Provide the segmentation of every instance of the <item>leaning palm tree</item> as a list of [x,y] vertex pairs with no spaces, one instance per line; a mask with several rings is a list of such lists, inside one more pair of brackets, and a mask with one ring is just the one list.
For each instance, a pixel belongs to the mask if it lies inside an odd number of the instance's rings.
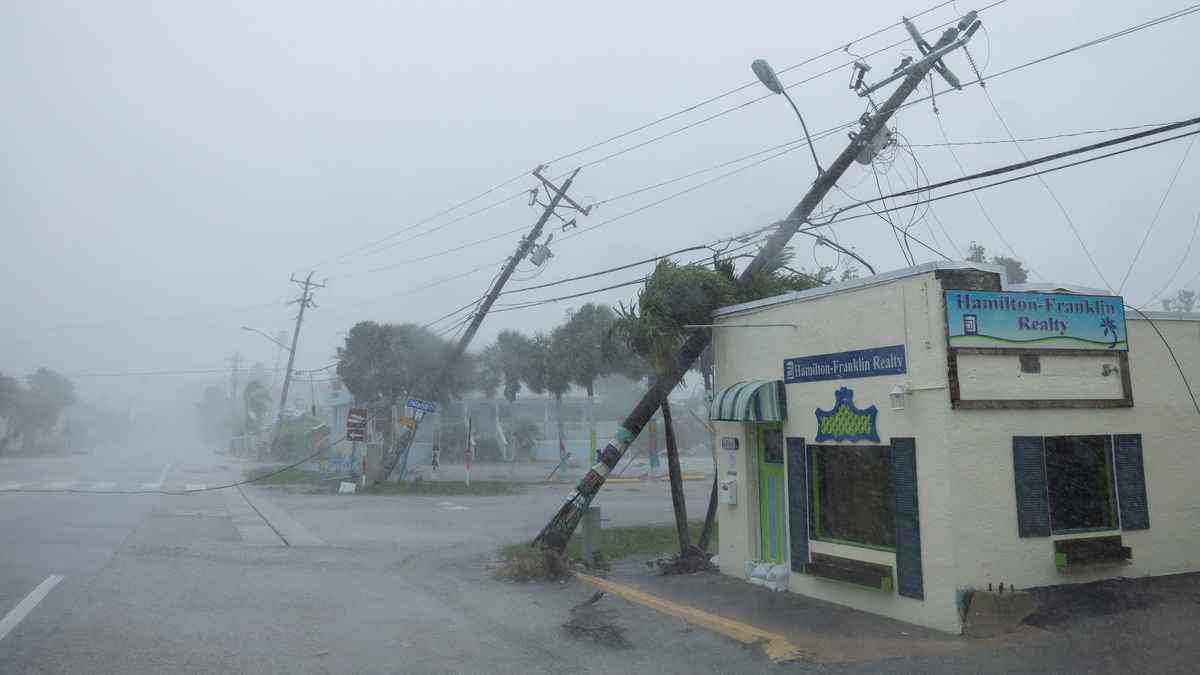
[[[723,272],[698,265],[680,265],[667,259],[659,262],[633,305],[619,305],[611,336],[648,364],[654,377],[669,372],[672,362],[687,333],[685,326],[708,323],[713,309],[734,301],[734,286]],[[682,492],[682,482],[678,451],[669,401],[664,400],[661,406],[665,431],[668,468],[680,556],[688,556],[690,545],[686,505]]]

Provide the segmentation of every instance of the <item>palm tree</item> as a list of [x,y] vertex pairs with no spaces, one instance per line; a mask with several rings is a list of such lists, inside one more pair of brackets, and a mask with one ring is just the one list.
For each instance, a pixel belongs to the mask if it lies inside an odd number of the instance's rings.
[[[725,273],[697,265],[680,265],[664,259],[657,266],[638,295],[637,301],[629,306],[619,305],[612,335],[646,362],[655,376],[667,373],[687,332],[686,325],[708,323],[713,309],[732,302],[735,296],[734,287]],[[663,417],[672,501],[681,556],[687,556],[690,546],[686,506],[683,495],[680,465],[669,400],[664,399],[661,405]]]

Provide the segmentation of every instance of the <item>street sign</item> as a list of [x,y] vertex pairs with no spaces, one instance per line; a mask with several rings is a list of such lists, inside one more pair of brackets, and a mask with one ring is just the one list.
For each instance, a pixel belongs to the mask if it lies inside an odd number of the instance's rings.
[[399,416],[397,419],[398,426],[412,428],[416,426],[416,420],[414,417],[406,416]]
[[349,408],[347,415],[347,440],[354,441],[365,441],[368,416],[369,412],[367,408]]
[[431,414],[436,412],[436,403],[414,398],[409,398],[406,403],[407,406],[416,410]]

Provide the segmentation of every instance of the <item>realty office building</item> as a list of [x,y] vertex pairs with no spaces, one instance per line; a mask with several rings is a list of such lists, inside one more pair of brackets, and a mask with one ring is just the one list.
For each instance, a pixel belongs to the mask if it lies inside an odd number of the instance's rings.
[[1200,570],[1200,416],[1157,327],[1192,384],[1200,383],[1200,314],[1127,313],[1121,298],[1079,288],[1007,286],[1001,267],[970,263],[931,263],[904,270],[724,308],[715,313],[713,334],[717,391],[709,409],[719,440],[721,571],[758,583],[958,634],[968,592],[1004,586],[1029,587]]

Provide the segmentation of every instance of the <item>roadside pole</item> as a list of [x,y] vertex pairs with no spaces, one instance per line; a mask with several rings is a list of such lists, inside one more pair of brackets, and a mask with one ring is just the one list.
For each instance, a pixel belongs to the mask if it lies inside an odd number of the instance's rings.
[[[874,115],[864,116],[863,126],[832,164],[820,174],[797,206],[783,219],[750,264],[739,276],[739,282],[745,282],[765,264],[780,254],[800,227],[807,223],[810,215],[865,148],[883,131],[887,122],[936,65],[942,70],[941,57],[964,44],[979,25],[973,11],[946,31],[931,49],[921,49],[925,56],[877,85],[904,77],[902,82]],[[605,447],[597,461],[578,484],[574,492],[535,538],[534,542],[552,549],[563,551],[598,491],[632,442],[710,342],[712,329],[692,329],[671,369],[658,377]],[[965,30],[964,38],[958,37]]]
[[325,283],[317,284],[311,281],[314,273],[310,272],[304,280],[298,280],[293,276],[290,281],[302,286],[303,290],[301,297],[288,304],[299,304],[299,311],[297,316],[283,382],[278,413],[274,429],[270,452],[273,456],[277,452],[291,379],[301,326],[306,308],[315,306],[312,300],[311,292],[313,288],[325,288]]
[[[533,172],[551,197],[540,216],[528,234],[521,239],[514,254],[508,258],[502,270],[474,313],[471,322],[448,356],[441,376],[435,381],[443,382],[467,348],[489,311],[518,265],[535,247],[546,223],[553,216],[557,216],[556,211],[563,202],[571,208],[585,215],[590,212],[591,206],[583,207],[566,195],[580,169],[575,169],[559,188],[541,173],[545,166],[539,166]],[[415,423],[408,432],[402,446],[395,452],[385,453],[380,477],[389,476],[402,456],[407,456],[420,425]],[[441,392],[426,393],[427,398],[436,399]],[[403,480],[403,470],[400,476]]]

